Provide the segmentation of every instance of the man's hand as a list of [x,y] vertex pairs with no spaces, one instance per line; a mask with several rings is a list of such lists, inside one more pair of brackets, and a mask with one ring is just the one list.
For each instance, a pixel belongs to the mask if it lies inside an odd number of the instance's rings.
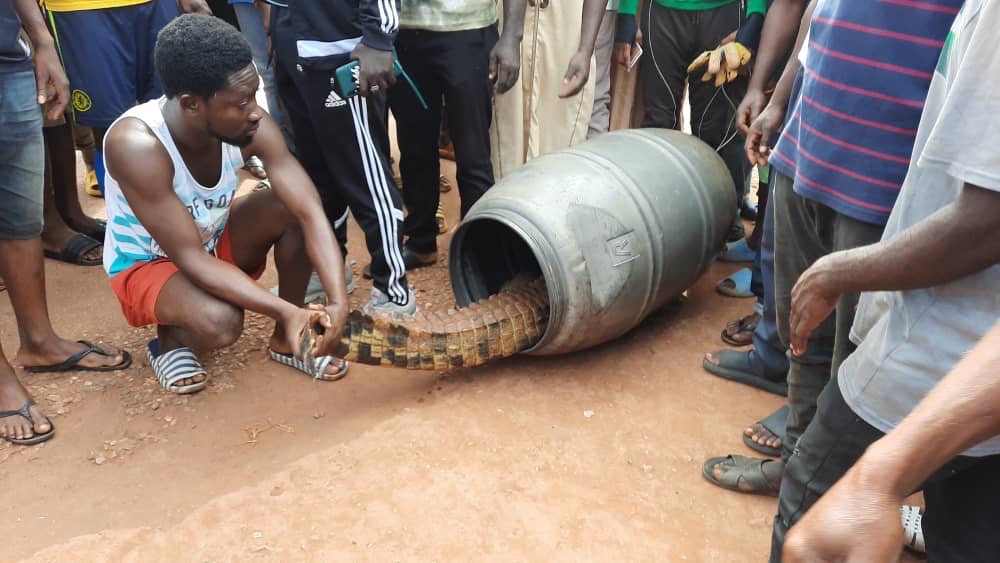
[[842,267],[837,265],[838,253],[822,257],[818,260],[800,276],[791,293],[790,326],[790,346],[793,354],[800,357],[805,353],[809,336],[835,309],[843,293],[835,286],[836,271]]
[[861,464],[855,466],[821,498],[789,532],[784,542],[783,561],[787,563],[828,562],[861,563],[894,562],[898,560],[902,546],[903,533],[899,508],[904,499],[887,491],[885,475],[875,475],[867,479]]
[[718,46],[722,46],[735,41],[737,34],[737,30],[735,30],[726,36],[719,42]]
[[366,97],[371,94],[384,94],[396,81],[393,71],[393,55],[391,51],[380,50],[371,48],[360,42],[351,53],[351,58],[358,61],[360,65],[358,80],[358,92],[361,96]]
[[348,303],[344,302],[342,303],[332,303],[323,308],[324,314],[321,318],[321,324],[324,328],[324,333],[321,339],[318,349],[319,355],[332,355],[335,351],[344,327],[346,324],[349,311]]
[[63,113],[69,101],[69,82],[53,44],[47,44],[35,45],[35,52],[33,58],[37,89],[37,100],[39,104],[46,105],[47,112],[46,117],[50,120],[58,119]]
[[745,148],[750,163],[755,165],[766,166],[771,152],[771,143],[775,139],[776,133],[784,121],[785,109],[773,103],[769,103],[765,108],[751,124],[746,135]]
[[494,94],[502,94],[514,86],[518,78],[520,67],[520,42],[502,37],[499,40],[491,51],[489,57],[489,79],[494,85]]
[[212,11],[205,0],[177,0],[177,4],[180,12],[184,14],[196,14],[213,15]]
[[574,96],[582,90],[586,84],[589,77],[590,63],[590,55],[586,53],[578,51],[571,59],[563,80],[563,85],[558,95],[561,98],[566,98]]
[[635,55],[639,47],[642,43],[642,35],[641,31],[636,31],[635,40],[633,44],[619,43],[615,43],[613,50],[613,60],[618,64],[627,68],[628,68],[629,63]]
[[768,99],[767,95],[762,91],[758,89],[747,91],[736,112],[736,126],[740,133],[745,137],[749,135],[749,130],[751,125],[757,118],[767,103]]

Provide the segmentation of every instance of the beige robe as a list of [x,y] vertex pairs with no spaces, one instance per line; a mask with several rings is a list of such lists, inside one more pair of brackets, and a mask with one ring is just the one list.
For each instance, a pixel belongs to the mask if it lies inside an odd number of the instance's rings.
[[491,133],[491,148],[495,179],[499,180],[528,160],[551,151],[585,141],[593,108],[595,64],[592,56],[588,84],[576,95],[565,100],[558,97],[569,62],[579,45],[581,32],[583,0],[535,0],[535,6],[528,6],[521,49],[522,66],[518,81],[508,92],[495,97]]

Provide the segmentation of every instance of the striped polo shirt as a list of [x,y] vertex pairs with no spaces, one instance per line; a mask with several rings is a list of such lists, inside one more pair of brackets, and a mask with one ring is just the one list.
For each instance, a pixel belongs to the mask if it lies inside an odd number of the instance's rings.
[[806,60],[802,72],[800,88],[787,115],[784,130],[769,161],[776,171],[794,179],[794,191],[803,197],[823,204],[842,214],[867,223],[885,225],[907,171],[924,102],[947,33],[963,0],[819,0],[810,27]]

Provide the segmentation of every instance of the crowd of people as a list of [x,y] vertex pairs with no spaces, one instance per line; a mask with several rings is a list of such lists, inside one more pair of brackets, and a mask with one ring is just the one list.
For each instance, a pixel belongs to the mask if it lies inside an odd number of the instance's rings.
[[[1000,244],[989,233],[1000,212],[1000,162],[989,136],[1000,129],[1000,101],[989,84],[1000,58],[993,44],[1000,17],[999,0],[748,0],[467,0],[232,1],[230,22],[214,16],[205,0],[44,0],[0,0],[0,273],[15,312],[20,343],[15,362],[30,372],[127,369],[130,352],[58,336],[46,310],[43,257],[105,269],[128,324],[158,329],[145,351],[155,378],[168,393],[197,393],[210,381],[197,354],[237,341],[247,309],[276,321],[267,349],[272,360],[322,380],[338,380],[350,367],[332,354],[337,338],[320,338],[314,355],[303,357],[298,334],[317,317],[329,336],[343,328],[354,278],[345,260],[348,215],[362,228],[371,262],[363,269],[373,288],[365,313],[406,317],[417,310],[407,271],[436,263],[443,217],[440,154],[454,158],[461,217],[498,180],[532,158],[609,131],[613,73],[637,70],[636,125],[691,130],[719,153],[733,178],[733,208],[755,225],[748,237],[739,218],[731,226],[720,260],[751,263],[715,286],[725,296],[755,298],[752,312],[723,326],[720,338],[733,348],[706,353],[702,367],[711,374],[787,397],[787,404],[744,429],[741,440],[766,457],[727,455],[706,460],[701,472],[708,482],[735,493],[777,496],[771,561],[890,561],[906,545],[937,561],[1000,561],[1000,546],[988,516],[1000,496],[1000,327]],[[56,432],[0,350],[0,437],[17,444],[40,444]],[[105,199],[107,222],[84,215],[78,197],[75,150],[83,153],[85,192]],[[257,283],[272,250],[280,282],[270,291]],[[241,168],[261,179],[253,193],[237,196]],[[395,121],[399,168],[390,152],[389,115]],[[926,508],[903,506],[903,498],[922,490]]]

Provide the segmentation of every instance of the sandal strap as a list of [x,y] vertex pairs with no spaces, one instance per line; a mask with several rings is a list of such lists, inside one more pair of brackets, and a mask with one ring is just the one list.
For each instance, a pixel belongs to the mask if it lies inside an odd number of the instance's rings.
[[186,347],[181,347],[162,354],[154,358],[150,352],[150,363],[159,383],[169,392],[179,381],[208,374],[203,368],[193,350]]
[[315,371],[311,370],[308,365],[304,361],[297,358],[291,354],[282,354],[269,349],[269,354],[272,360],[297,370],[311,376],[315,379],[323,379],[327,368],[334,359],[334,356],[319,356],[314,359],[315,365]]
[[81,233],[77,233],[71,237],[60,251],[61,258],[65,261],[76,263],[83,263],[83,255],[103,245],[100,242],[88,236]]
[[6,418],[12,416],[20,415],[29,421],[33,426],[34,420],[29,411],[30,407],[36,405],[36,403],[32,398],[28,398],[20,409],[16,410],[8,410],[0,411],[0,418]]

